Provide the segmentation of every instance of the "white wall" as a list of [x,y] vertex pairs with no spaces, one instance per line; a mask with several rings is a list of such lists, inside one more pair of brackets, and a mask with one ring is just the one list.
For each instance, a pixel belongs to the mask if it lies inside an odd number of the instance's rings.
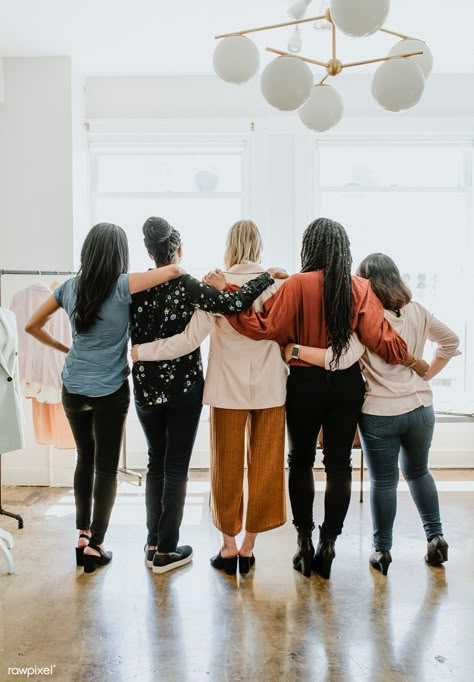
[[[70,270],[73,266],[73,112],[71,60],[67,57],[4,59],[5,97],[0,109],[0,269]],[[48,447],[34,444],[31,416],[31,405],[25,400],[27,448],[3,456],[3,479],[5,483],[16,483],[48,485],[54,478],[53,464],[57,462],[60,470],[65,457],[73,461],[73,453],[56,452]],[[5,275],[2,279],[2,304],[8,306],[13,291],[28,285],[35,278],[22,277],[13,279]]]
[[[287,118],[293,119],[297,114],[278,112],[266,102],[260,92],[258,77],[241,86],[227,83],[215,76],[182,76],[178,77],[116,77],[88,78],[87,83],[87,116],[91,119],[172,118],[213,118],[226,117],[237,118],[274,117],[280,120]],[[458,116],[474,117],[474,75],[458,74],[432,74],[426,83],[425,91],[421,100],[415,108],[407,112],[392,114],[381,109],[372,98],[370,89],[371,74],[343,74],[331,80],[331,84],[339,90],[344,100],[345,119],[353,117],[380,117],[389,125],[395,121],[409,122],[417,118]]]
[[4,59],[5,83],[5,101],[0,106],[0,258],[3,268],[70,269],[72,265],[72,147],[71,124],[72,111],[71,92],[71,67],[69,58]]

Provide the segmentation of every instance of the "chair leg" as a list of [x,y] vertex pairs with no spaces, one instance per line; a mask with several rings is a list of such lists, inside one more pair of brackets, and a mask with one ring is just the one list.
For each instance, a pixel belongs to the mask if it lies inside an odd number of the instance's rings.
[[360,491],[359,502],[363,504],[363,493],[364,471],[364,457],[363,450],[361,447],[360,454]]

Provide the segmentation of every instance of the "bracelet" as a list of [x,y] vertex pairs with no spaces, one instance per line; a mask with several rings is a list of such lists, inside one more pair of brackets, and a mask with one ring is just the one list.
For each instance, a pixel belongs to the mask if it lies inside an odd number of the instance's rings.
[[409,365],[405,366],[410,369],[414,368],[417,363],[417,359],[418,358],[414,357],[411,363]]

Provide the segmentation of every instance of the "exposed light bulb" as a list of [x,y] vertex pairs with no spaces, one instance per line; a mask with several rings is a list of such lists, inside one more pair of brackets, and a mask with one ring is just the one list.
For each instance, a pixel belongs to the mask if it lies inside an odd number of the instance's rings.
[[302,19],[304,16],[308,7],[312,0],[297,0],[297,2],[293,3],[288,10],[288,15],[293,18],[297,20]]
[[288,51],[292,53],[299,53],[302,48],[302,41],[301,32],[298,26],[295,27],[290,37],[288,45]]

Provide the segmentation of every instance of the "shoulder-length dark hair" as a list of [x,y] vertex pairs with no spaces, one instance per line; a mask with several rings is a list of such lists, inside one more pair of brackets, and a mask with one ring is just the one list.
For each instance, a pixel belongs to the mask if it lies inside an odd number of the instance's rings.
[[329,341],[333,349],[334,355],[333,361],[337,367],[341,355],[348,343],[352,327],[352,282],[351,271],[352,259],[348,235],[342,225],[332,220],[325,218],[319,218],[311,223],[304,231],[301,255],[302,272],[318,270],[324,271],[324,301],[325,319]]
[[403,281],[398,268],[393,260],[387,255],[380,253],[374,253],[367,256],[360,264],[357,271],[357,275],[369,280],[373,290],[383,305],[384,309],[392,311],[399,314],[401,308],[411,301],[412,297],[411,291]]
[[99,223],[90,230],[84,241],[81,252],[81,265],[78,275],[74,324],[77,332],[83,332],[92,327],[99,318],[98,311],[101,304],[110,295],[119,275],[127,272],[129,265],[129,254],[127,236],[123,229],[117,225],[106,223]]

